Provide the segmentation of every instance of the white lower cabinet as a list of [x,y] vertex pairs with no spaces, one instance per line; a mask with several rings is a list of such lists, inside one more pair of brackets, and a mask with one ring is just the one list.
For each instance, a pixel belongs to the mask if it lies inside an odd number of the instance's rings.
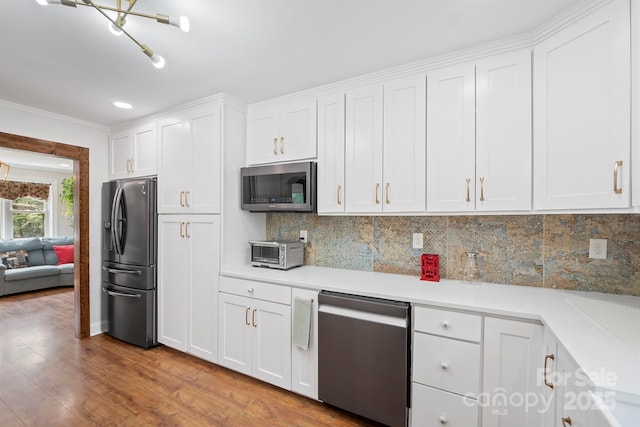
[[159,215],[158,220],[158,341],[168,346],[194,355],[212,362],[217,362],[217,314],[214,308],[217,307],[218,289],[220,218],[216,215]]
[[471,427],[479,425],[479,410],[477,398],[481,388],[481,339],[482,315],[426,307],[415,306],[414,314],[411,425],[417,427],[442,425]]
[[465,427],[478,426],[478,405],[476,400],[461,396],[457,394],[451,393],[414,382],[412,393],[412,410],[411,425],[414,427],[433,427],[438,426]]
[[[293,344],[291,348],[291,390],[297,393],[314,399],[318,399],[318,292],[316,291],[292,288],[292,306],[295,311],[295,298],[307,299],[311,301],[311,323],[309,341],[309,345],[306,350]],[[294,311],[292,318],[296,315]]]
[[291,291],[289,287],[223,277],[220,282],[219,307],[219,347],[218,364],[286,389],[291,389]]
[[544,393],[538,374],[543,366],[541,358],[543,346],[543,326],[536,323],[489,317],[485,317],[484,339],[483,391],[481,400],[483,427],[535,427],[543,425],[540,396]]

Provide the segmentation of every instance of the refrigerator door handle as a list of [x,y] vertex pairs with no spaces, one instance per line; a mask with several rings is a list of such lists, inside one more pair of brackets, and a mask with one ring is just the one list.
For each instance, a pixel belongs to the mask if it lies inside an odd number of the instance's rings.
[[121,224],[118,217],[118,214],[121,207],[122,193],[123,192],[122,188],[117,188],[113,199],[111,216],[112,230],[112,240],[116,254],[122,255],[121,240]]
[[104,270],[110,273],[119,274],[134,274],[139,276],[143,275],[141,270],[126,270],[118,269],[103,267]]
[[110,296],[123,297],[132,298],[136,298],[140,299],[142,295],[138,294],[128,294],[117,292],[112,291],[105,289],[106,293]]

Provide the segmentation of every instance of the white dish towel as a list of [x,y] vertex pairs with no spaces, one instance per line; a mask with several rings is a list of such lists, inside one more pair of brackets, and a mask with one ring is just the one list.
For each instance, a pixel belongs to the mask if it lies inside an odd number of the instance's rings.
[[297,297],[295,297],[293,307],[293,325],[292,338],[293,344],[304,350],[308,349],[309,345],[311,322],[311,313],[312,301],[308,299]]

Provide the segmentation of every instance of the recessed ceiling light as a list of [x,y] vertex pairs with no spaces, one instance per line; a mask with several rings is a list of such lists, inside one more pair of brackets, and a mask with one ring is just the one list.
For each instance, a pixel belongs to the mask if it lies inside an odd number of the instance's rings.
[[123,109],[132,109],[132,105],[128,103],[121,101],[114,101],[113,104],[115,107]]

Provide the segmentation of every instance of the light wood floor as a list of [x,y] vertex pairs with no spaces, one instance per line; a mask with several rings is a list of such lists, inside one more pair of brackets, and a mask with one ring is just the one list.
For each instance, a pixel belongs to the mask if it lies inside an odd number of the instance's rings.
[[73,336],[73,292],[69,287],[26,294],[0,297],[0,426],[145,426],[168,425],[193,426],[366,426],[375,424],[333,408],[162,346],[146,351],[123,343],[106,335],[101,335],[80,340]]

